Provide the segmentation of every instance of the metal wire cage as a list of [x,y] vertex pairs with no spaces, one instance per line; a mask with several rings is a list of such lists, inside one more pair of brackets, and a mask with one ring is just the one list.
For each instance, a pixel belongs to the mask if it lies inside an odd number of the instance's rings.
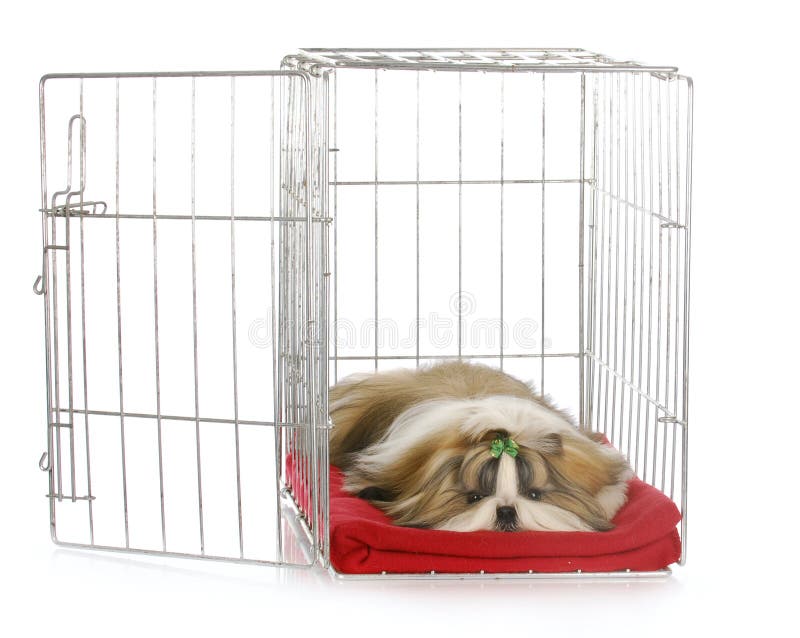
[[281,71],[49,75],[40,82],[43,264],[34,289],[44,297],[48,444],[39,466],[48,473],[51,533],[56,542],[72,546],[298,566],[329,565],[327,388],[345,375],[456,357],[495,365],[533,383],[574,414],[581,427],[602,432],[627,456],[639,476],[671,497],[682,511],[683,563],[686,549],[688,345],[692,84],[673,67],[645,66],[575,49],[304,50],[284,59]]

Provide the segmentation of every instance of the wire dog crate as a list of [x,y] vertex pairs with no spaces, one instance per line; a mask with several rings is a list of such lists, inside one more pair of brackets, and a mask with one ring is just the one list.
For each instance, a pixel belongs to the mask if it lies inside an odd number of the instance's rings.
[[686,546],[689,267],[692,121],[692,83],[675,69],[622,62],[578,49],[307,49],[285,58],[280,71],[48,75],[40,84],[43,261],[34,290],[44,297],[48,444],[39,464],[49,477],[50,528],[54,541],[70,546],[296,566],[329,565],[327,387],[352,372],[418,365],[436,359],[459,358],[497,366],[533,383],[575,414],[581,427],[602,432],[627,456],[639,476],[672,498],[681,510],[682,563]]

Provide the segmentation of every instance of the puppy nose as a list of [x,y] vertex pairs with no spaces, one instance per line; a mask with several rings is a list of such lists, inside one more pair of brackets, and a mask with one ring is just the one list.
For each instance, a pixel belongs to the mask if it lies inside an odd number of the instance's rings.
[[503,523],[510,524],[515,522],[517,517],[516,511],[513,506],[499,506],[496,511],[496,515],[499,523]]

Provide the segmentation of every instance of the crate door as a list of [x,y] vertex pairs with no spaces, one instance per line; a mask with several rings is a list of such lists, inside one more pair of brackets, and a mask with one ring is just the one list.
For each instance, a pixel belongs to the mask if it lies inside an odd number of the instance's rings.
[[47,375],[47,449],[40,466],[48,472],[51,531],[55,541],[71,545],[282,564],[313,565],[319,552],[320,514],[317,436],[320,380],[313,378],[318,350],[306,330],[319,306],[318,252],[323,227],[320,210],[308,210],[311,160],[309,84],[306,75],[289,72],[48,76],[41,83],[43,271],[36,288],[45,300]]

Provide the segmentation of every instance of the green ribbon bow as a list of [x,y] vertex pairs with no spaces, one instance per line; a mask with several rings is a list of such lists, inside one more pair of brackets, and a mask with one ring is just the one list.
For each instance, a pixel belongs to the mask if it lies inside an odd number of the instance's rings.
[[494,458],[498,458],[502,455],[503,451],[513,458],[517,456],[519,448],[518,444],[514,440],[509,437],[505,438],[497,438],[492,441],[490,447],[490,453]]

